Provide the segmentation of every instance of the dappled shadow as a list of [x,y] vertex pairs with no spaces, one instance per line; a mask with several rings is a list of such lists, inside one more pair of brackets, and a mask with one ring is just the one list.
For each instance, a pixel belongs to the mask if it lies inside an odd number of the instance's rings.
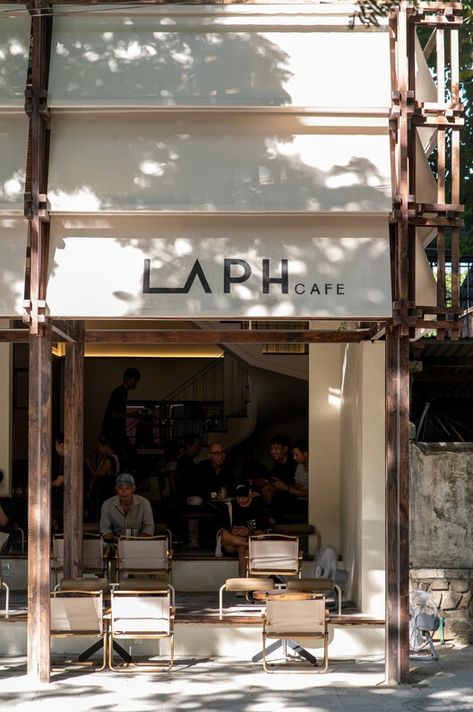
[[170,712],[186,709],[208,710],[217,712],[267,710],[274,712],[285,710],[318,710],[322,712],[345,712],[349,710],[364,710],[372,708],[380,711],[401,710],[428,712],[459,712],[472,709],[473,689],[470,679],[472,653],[470,648],[464,650],[451,650],[443,652],[438,663],[426,661],[416,668],[409,684],[391,687],[382,684],[384,664],[381,659],[340,660],[331,661],[328,674],[265,674],[259,665],[252,665],[243,661],[178,659],[174,671],[166,674],[128,674],[94,673],[55,677],[49,687],[29,685],[15,678],[10,681],[0,673],[0,701],[11,706],[33,710],[60,700],[62,705],[77,705],[74,699],[80,700],[80,708],[99,710],[131,709],[139,711],[152,709]]
[[51,104],[67,102],[96,102],[101,105],[119,105],[134,104],[170,106],[181,105],[244,105],[261,104],[277,106],[289,103],[290,98],[282,85],[291,77],[287,67],[288,55],[263,35],[252,32],[215,32],[210,21],[194,19],[193,27],[179,26],[179,18],[140,17],[136,15],[119,18],[95,16],[92,26],[76,18],[72,25],[60,18],[55,21],[53,32],[53,61],[51,75]]
[[[195,216],[141,217],[139,222],[128,217],[64,218],[53,222],[52,236],[55,252],[47,301],[53,314],[112,316],[151,315],[214,317],[216,312],[239,317],[244,313],[254,318],[261,316],[298,316],[303,314],[363,316],[388,313],[390,308],[387,224],[382,218],[367,225],[361,216],[342,226],[335,220],[328,222],[316,217],[298,218],[297,231],[290,217],[226,217]],[[277,283],[263,284],[266,269],[272,278],[281,278],[282,260],[287,260],[287,288]],[[197,259],[203,272],[188,281]],[[89,290],[84,292],[81,286],[86,273]],[[226,290],[224,283],[227,272],[232,281]],[[149,274],[145,281],[145,260],[149,260]],[[94,262],[86,258],[93,245]],[[113,270],[104,270],[104,265],[113,265]],[[266,266],[262,259],[271,257]]]

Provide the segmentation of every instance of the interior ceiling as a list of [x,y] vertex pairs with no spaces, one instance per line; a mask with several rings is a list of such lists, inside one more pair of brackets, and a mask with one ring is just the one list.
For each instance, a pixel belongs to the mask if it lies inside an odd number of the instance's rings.
[[438,341],[434,339],[422,339],[411,345],[411,368],[412,382],[415,393],[436,398],[464,399],[473,397],[473,340],[463,340],[458,342],[448,341]]

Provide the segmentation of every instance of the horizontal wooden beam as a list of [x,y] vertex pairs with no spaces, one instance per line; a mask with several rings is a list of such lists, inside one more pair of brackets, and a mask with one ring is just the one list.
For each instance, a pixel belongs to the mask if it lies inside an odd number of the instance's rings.
[[51,325],[52,331],[55,336],[59,336],[62,341],[73,342],[78,342],[78,332],[76,328],[69,322],[55,319],[56,320],[52,320]]
[[342,330],[293,331],[273,330],[240,330],[207,331],[197,330],[93,330],[85,332],[85,343],[116,343],[139,344],[183,343],[196,344],[201,343],[211,344],[230,343],[330,343],[359,342],[370,339],[370,330],[366,329]]
[[458,322],[443,320],[415,320],[415,327],[418,328],[430,330],[446,329],[449,330],[458,330],[462,325]]
[[30,333],[29,329],[0,329],[0,342],[5,343],[27,343],[29,340]]

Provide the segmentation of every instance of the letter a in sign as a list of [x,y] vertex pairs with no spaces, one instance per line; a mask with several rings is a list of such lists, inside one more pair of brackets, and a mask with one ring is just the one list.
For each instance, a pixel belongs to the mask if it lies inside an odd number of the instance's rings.
[[143,293],[148,294],[152,293],[157,294],[176,294],[189,293],[190,290],[196,278],[199,279],[205,293],[212,293],[212,290],[206,278],[198,259],[196,260],[186,281],[184,287],[173,288],[169,287],[150,287],[151,259],[145,259],[144,262],[143,285]]

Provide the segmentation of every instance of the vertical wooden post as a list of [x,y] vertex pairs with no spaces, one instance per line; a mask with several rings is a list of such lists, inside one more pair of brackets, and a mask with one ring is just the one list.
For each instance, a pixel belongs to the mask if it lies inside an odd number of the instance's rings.
[[30,141],[31,157],[28,167],[26,183],[29,189],[25,195],[25,215],[30,223],[30,271],[29,294],[30,342],[29,375],[29,425],[28,556],[28,673],[34,681],[50,682],[50,615],[49,611],[51,524],[51,382],[52,378],[51,333],[47,320],[45,300],[48,260],[49,230],[46,195],[49,136],[49,114],[46,103],[51,33],[51,17],[43,0],[32,0],[27,4],[31,17],[31,76],[25,92],[25,108],[30,118]]
[[83,397],[84,333],[83,322],[76,322],[75,326],[79,335],[78,341],[66,344],[64,384],[64,431],[65,441],[64,480],[64,577],[78,577],[82,575],[83,504]]
[[28,522],[28,674],[34,679],[41,682],[48,682],[50,674],[49,616],[50,568],[51,503],[51,340],[48,328],[42,328],[39,334],[30,336],[29,379],[29,454]]
[[393,683],[407,682],[409,673],[409,475],[409,337],[399,335],[399,329],[392,327],[386,330],[386,682]]

